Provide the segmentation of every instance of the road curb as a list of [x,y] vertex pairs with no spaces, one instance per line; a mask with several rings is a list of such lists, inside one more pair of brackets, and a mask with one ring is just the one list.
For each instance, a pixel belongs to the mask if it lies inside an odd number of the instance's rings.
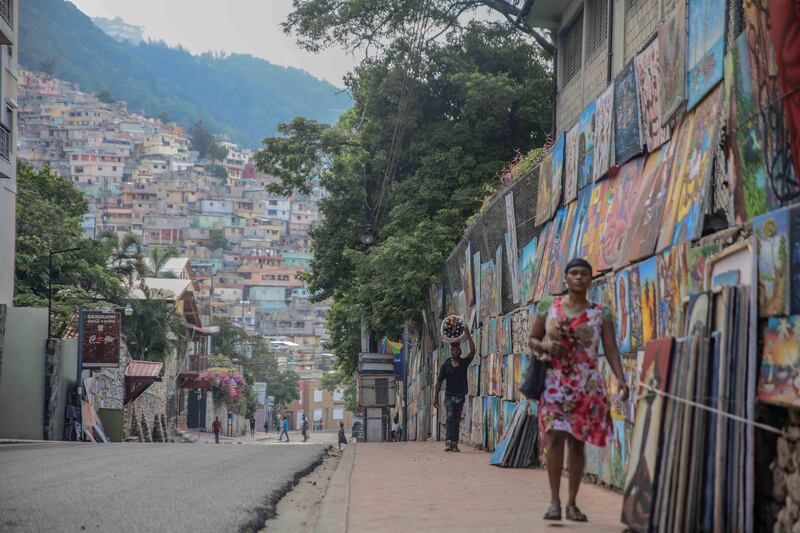
[[346,447],[344,453],[332,478],[322,502],[320,513],[314,528],[314,533],[346,533],[348,526],[348,518],[350,487],[350,483],[356,451],[356,444],[354,439]]

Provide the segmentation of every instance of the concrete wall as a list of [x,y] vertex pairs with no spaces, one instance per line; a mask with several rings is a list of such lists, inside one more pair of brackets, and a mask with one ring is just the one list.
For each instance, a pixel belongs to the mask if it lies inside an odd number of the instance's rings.
[[65,411],[68,395],[75,391],[77,380],[78,339],[69,339],[67,340],[61,340],[61,356],[59,378],[59,387],[53,424],[55,440],[62,440],[64,435]]
[[7,308],[6,331],[3,348],[3,370],[0,376],[0,438],[42,439],[44,431],[45,352],[45,343],[47,332],[47,310],[42,308]]

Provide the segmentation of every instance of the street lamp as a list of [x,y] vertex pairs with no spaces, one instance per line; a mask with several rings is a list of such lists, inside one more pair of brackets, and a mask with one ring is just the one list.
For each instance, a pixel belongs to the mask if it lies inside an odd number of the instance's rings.
[[51,337],[51,324],[52,302],[52,261],[53,255],[75,251],[82,249],[79,247],[75,247],[71,248],[52,251],[49,251],[48,262],[48,330],[47,328],[48,336],[48,341]]

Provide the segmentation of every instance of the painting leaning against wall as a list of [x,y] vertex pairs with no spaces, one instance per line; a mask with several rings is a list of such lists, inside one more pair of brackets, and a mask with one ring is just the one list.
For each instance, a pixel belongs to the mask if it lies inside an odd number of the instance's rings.
[[666,125],[681,108],[685,101],[685,79],[686,41],[685,2],[676,2],[673,10],[657,32],[657,38],[660,55],[658,80],[659,88],[659,114],[662,125]]
[[595,182],[605,177],[614,162],[613,159],[614,150],[613,145],[613,118],[614,96],[614,84],[608,86],[596,100],[595,119],[595,132],[593,172],[592,177]]
[[693,0],[689,5],[687,53],[687,104],[688,110],[694,108],[714,86],[722,80],[725,45],[725,32],[727,5],[726,0]]
[[660,117],[660,99],[658,78],[659,74],[660,53],[658,39],[651,42],[642,52],[635,57],[634,62],[641,113],[642,136],[650,153],[669,139],[669,126],[662,127]]
[[637,85],[633,61],[630,61],[616,79],[614,85],[614,106],[615,110],[614,119],[614,150],[615,164],[620,165],[642,152],[640,118]]

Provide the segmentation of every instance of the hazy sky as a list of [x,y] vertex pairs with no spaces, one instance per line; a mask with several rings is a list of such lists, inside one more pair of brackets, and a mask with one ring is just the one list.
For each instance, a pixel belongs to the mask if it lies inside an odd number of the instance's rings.
[[337,86],[342,87],[342,76],[360,60],[340,50],[329,50],[315,55],[299,49],[291,36],[286,36],[279,25],[291,10],[292,0],[71,0],[78,8],[91,17],[99,16],[109,18],[120,17],[127,23],[145,27],[145,37],[164,41],[172,45],[181,44],[194,53],[209,51],[219,51],[248,53],[276,64],[300,68],[319,78],[325,79]]

